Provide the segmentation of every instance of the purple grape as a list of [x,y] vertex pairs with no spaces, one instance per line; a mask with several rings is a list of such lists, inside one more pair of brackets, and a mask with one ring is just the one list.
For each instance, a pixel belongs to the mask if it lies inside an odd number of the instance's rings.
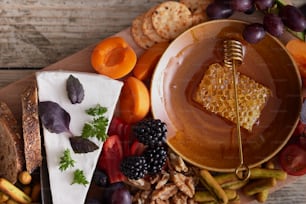
[[118,188],[120,189],[115,190],[112,195],[111,204],[131,204],[132,202],[132,200],[130,192],[125,188]]
[[88,198],[90,199],[86,200],[85,204],[100,204],[102,203],[98,200],[93,198]]
[[254,23],[247,25],[243,31],[242,35],[245,40],[250,43],[256,43],[263,39],[265,36],[265,31],[263,25],[259,23]]
[[245,14],[249,15],[253,14],[256,10],[256,8],[254,4],[252,4],[252,7],[244,12]]
[[305,3],[298,8],[300,9],[304,16],[306,16],[306,3]]
[[241,12],[245,12],[249,10],[253,7],[253,0],[231,0],[231,6],[233,10]]
[[268,9],[272,7],[275,1],[276,0],[254,0],[254,3],[259,10],[264,10]]
[[264,29],[272,35],[276,37],[278,37],[283,34],[284,30],[284,25],[280,17],[275,14],[269,13],[264,16],[263,23]]
[[287,6],[283,6],[280,10],[279,15],[281,18],[285,26],[286,26],[290,29],[297,32],[301,32],[305,30],[306,28],[306,21],[305,17],[302,12],[298,8],[291,5],[285,5]]
[[102,171],[97,169],[97,171],[96,169],[93,176],[93,180],[95,184],[101,187],[106,187],[108,183],[108,177],[105,172]]
[[115,191],[119,190],[120,189],[125,188],[125,184],[122,182],[115,182],[117,183],[112,183],[107,187],[104,189],[103,195],[102,197],[104,202],[102,203],[111,204],[112,204],[112,197]]
[[233,13],[233,11],[230,5],[230,4],[225,1],[216,1],[208,5],[206,9],[206,13],[209,19],[219,19],[226,18],[230,17]]

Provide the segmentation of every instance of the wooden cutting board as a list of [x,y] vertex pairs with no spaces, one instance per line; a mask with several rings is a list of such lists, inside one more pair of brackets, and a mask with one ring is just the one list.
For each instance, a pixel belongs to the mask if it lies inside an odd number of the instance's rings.
[[[20,96],[24,89],[30,84],[35,82],[35,74],[32,74],[5,87],[0,90],[0,100],[6,102],[12,110],[16,117],[19,122],[21,122],[21,105]],[[94,72],[91,66],[90,61],[90,56],[93,49],[95,45],[92,45],[64,59],[42,69],[42,71],[47,70],[69,70],[85,72]],[[120,36],[124,38],[130,45],[135,51],[138,56],[142,54],[144,50],[136,45],[132,38],[130,34],[130,28],[128,28],[116,34],[116,36]],[[296,180],[299,177],[288,176],[287,180],[283,182],[278,182],[278,186],[271,190],[273,191],[282,188],[283,186]],[[247,203],[253,201],[253,200],[242,195],[241,199],[242,203]],[[288,34],[282,37],[281,41],[284,43],[293,37]],[[234,16],[231,18],[238,19],[244,19],[245,21],[245,16]],[[255,21],[259,18],[254,18],[250,21]]]

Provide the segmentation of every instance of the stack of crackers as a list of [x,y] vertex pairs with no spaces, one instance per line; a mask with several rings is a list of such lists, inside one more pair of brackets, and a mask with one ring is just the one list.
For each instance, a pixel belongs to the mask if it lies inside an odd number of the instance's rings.
[[173,40],[179,35],[189,28],[200,23],[205,21],[207,19],[205,10],[208,5],[213,0],[181,0],[179,1],[167,1],[157,5],[153,7],[146,12],[138,16],[133,20],[131,30],[131,34],[133,38],[137,45],[145,49],[147,49],[157,43]]

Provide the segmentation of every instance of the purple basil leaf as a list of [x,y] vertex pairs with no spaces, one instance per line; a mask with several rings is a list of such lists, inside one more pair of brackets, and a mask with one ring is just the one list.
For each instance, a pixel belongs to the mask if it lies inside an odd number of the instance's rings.
[[300,119],[303,124],[306,124],[306,100],[303,101],[305,102],[303,102],[301,111],[300,115]]
[[60,105],[54,102],[50,101],[39,102],[39,115],[42,123],[46,129],[52,133],[56,133],[58,134],[64,132],[70,132],[69,126],[70,122],[70,117],[69,113],[64,110]]
[[98,149],[99,147],[94,143],[88,139],[84,138],[80,136],[74,136],[69,138],[71,146],[75,153],[85,153],[92,152]]
[[72,75],[70,75],[67,80],[66,84],[66,88],[68,96],[72,104],[81,103],[83,101],[84,97],[84,89],[78,78],[77,78]]

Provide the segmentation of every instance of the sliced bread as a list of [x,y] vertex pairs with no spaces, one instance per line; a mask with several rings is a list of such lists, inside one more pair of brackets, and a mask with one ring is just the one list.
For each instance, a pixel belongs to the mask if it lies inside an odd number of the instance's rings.
[[22,112],[22,124],[23,130],[24,150],[26,166],[26,170],[31,173],[37,168],[41,166],[42,161],[41,148],[41,138],[39,124],[38,110],[38,106],[37,87],[33,84],[28,87],[24,91],[21,96]]
[[22,171],[24,167],[24,157],[23,140],[21,134],[21,128],[18,124],[17,121],[9,108],[5,102],[0,102],[0,142],[1,146],[0,153],[0,177],[3,177],[9,180],[10,182],[15,183],[17,180],[18,173]]

